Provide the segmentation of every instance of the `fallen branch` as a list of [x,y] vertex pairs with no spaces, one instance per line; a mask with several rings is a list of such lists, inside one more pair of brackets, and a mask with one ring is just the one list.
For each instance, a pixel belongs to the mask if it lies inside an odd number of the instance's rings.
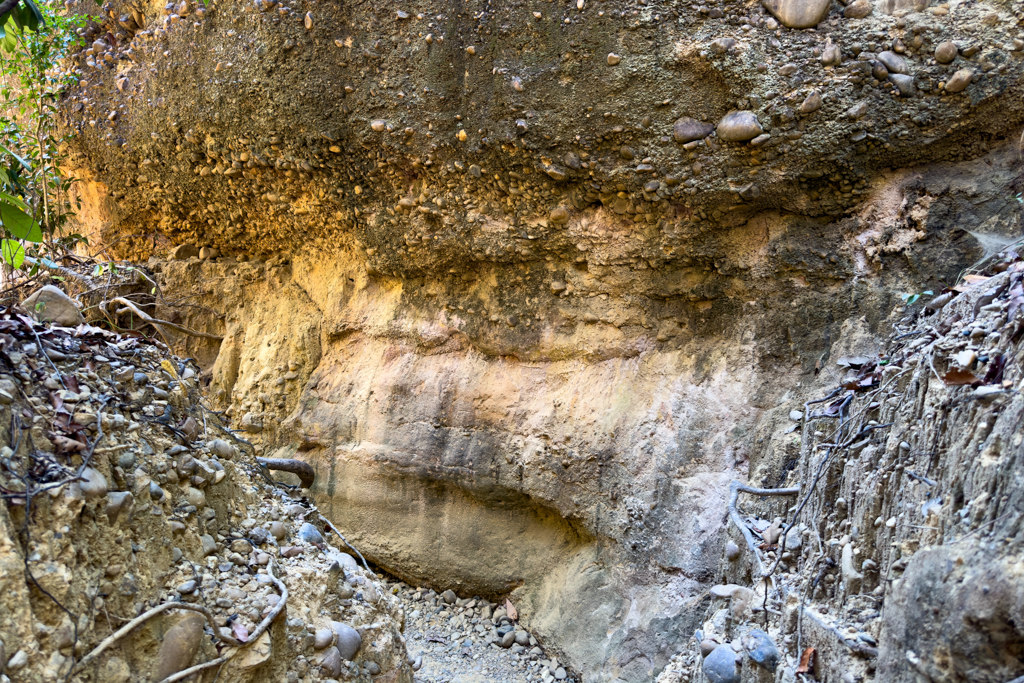
[[772,496],[795,495],[800,494],[800,488],[764,489],[755,488],[744,485],[735,479],[730,485],[730,499],[728,505],[729,514],[731,519],[741,532],[755,558],[759,573],[763,576],[768,576],[757,550],[757,545],[750,530],[742,520],[737,509],[738,496],[740,492],[756,495]]
[[256,457],[258,463],[269,470],[286,472],[294,474],[299,477],[302,488],[310,488],[313,484],[315,480],[315,472],[309,464],[295,459],[285,459]]
[[123,297],[116,297],[100,304],[100,309],[107,310],[112,304],[118,304],[124,307],[116,312],[119,314],[130,311],[147,323],[159,329],[167,328],[187,335],[219,341],[223,340],[223,336],[196,331],[174,323],[157,319],[154,318],[137,307],[134,303]]
[[348,542],[344,535],[335,527],[332,522],[322,515],[319,515],[320,520],[324,522],[342,541],[347,546],[356,553],[362,562],[365,568],[368,572],[371,571],[365,559],[357,549],[352,544]]

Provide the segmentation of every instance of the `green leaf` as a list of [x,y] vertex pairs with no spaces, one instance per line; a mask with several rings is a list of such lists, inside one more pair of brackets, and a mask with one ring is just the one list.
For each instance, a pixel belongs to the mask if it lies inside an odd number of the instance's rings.
[[30,210],[28,205],[24,200],[20,198],[2,191],[0,191],[0,201],[7,201],[7,202],[15,205],[23,211],[27,212]]
[[[16,154],[7,147],[0,142],[0,150],[11,156],[23,166],[26,170],[31,171],[32,169],[31,165],[25,160]],[[0,34],[0,38],[2,38],[2,34]]]
[[31,242],[42,242],[43,238],[39,224],[17,206],[7,201],[0,200],[0,222],[8,232],[19,239]]
[[35,25],[31,26],[33,31],[38,30],[38,26],[46,24],[44,17],[39,8],[33,0],[21,0],[26,9],[32,16],[32,23]]
[[2,257],[4,262],[16,269],[20,268],[24,261],[25,257],[25,251],[21,244],[14,240],[8,239],[3,239],[0,243],[0,251],[2,251]]

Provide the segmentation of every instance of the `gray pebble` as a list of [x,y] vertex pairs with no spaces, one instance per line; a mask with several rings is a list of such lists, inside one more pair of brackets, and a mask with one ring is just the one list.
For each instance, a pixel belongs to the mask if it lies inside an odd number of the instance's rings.
[[322,544],[325,542],[323,537],[319,530],[313,525],[311,523],[305,522],[300,527],[298,531],[299,538],[305,542],[312,544]]
[[910,70],[906,60],[901,56],[891,51],[883,51],[877,55],[877,60],[886,66],[890,73],[905,74],[909,74]]
[[339,622],[332,622],[331,626],[336,636],[336,646],[342,658],[348,661],[352,661],[360,649],[362,642],[359,632],[347,624]]
[[715,128],[712,124],[704,122],[688,117],[684,117],[677,120],[673,126],[673,137],[676,142],[682,144],[697,140],[704,139],[713,132]]
[[720,646],[715,648],[703,661],[703,670],[705,675],[710,683],[740,683],[740,676],[739,669],[740,657],[729,647]]
[[742,643],[749,657],[760,667],[773,673],[779,664],[781,656],[774,642],[764,631],[754,628],[743,637]]

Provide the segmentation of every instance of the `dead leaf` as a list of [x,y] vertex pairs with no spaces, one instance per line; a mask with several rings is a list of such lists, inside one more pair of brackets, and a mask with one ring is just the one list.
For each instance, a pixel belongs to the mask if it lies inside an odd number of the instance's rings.
[[236,640],[243,643],[248,641],[249,635],[247,628],[237,619],[232,622],[232,632]]
[[947,385],[956,386],[970,385],[980,381],[978,377],[966,370],[956,368],[950,370],[943,376],[943,380]]
[[54,434],[49,437],[54,446],[61,452],[80,452],[86,450],[86,445],[80,442],[70,438]]
[[963,276],[963,281],[968,283],[972,285],[985,282],[990,279],[990,277],[981,275],[972,274],[968,274]]
[[796,671],[797,674],[813,674],[814,662],[816,651],[812,646],[804,650],[800,658],[800,662],[797,670]]
[[506,598],[505,605],[506,611],[509,618],[513,621],[518,621],[518,613],[516,609],[509,599]]
[[864,356],[845,356],[837,359],[837,364],[841,367],[851,367],[858,368],[869,363],[871,359]]

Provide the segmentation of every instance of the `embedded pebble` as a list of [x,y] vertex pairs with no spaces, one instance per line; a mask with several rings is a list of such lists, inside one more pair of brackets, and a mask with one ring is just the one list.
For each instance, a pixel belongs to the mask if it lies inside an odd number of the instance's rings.
[[822,21],[827,15],[831,5],[828,0],[762,0],[763,5],[780,23],[789,28],[812,28]]
[[969,69],[961,69],[954,74],[946,83],[945,90],[950,93],[958,93],[964,90],[971,83],[973,76],[973,72]]
[[843,13],[844,17],[854,19],[867,18],[873,11],[873,4],[868,0],[856,0],[844,8]]
[[822,99],[820,94],[817,90],[813,90],[807,97],[800,106],[800,112],[805,114],[814,112],[821,108],[822,104]]
[[621,56],[615,53],[609,53],[607,56],[607,61],[608,65],[613,66],[618,65],[621,61]]
[[773,673],[781,660],[781,656],[773,640],[763,630],[754,628],[741,638],[743,646],[749,658],[758,666]]
[[331,622],[331,628],[336,636],[336,646],[342,658],[348,661],[352,661],[362,645],[362,639],[358,631],[347,624],[339,622]]
[[329,628],[319,628],[315,631],[314,640],[314,648],[317,650],[321,650],[327,647],[333,643],[335,635],[333,630]]
[[911,97],[915,95],[917,91],[913,76],[901,74],[890,74],[888,78],[898,89],[902,97]]
[[86,467],[82,473],[82,480],[78,484],[82,494],[87,498],[94,498],[107,495],[108,489],[108,484],[104,475],[97,470],[91,467]]
[[740,142],[750,140],[760,135],[764,132],[756,116],[752,111],[730,111],[719,123],[716,129],[717,136],[723,140],[734,142]]
[[958,49],[955,43],[951,41],[943,41],[936,46],[934,53],[934,57],[937,62],[941,64],[948,64],[953,62],[958,55]]
[[678,143],[687,143],[692,141],[704,139],[715,130],[714,125],[688,117],[684,117],[677,120],[673,126],[673,138]]
[[199,649],[205,620],[201,614],[189,613],[181,619],[164,634],[157,657],[157,662],[152,680],[161,681],[169,676],[182,670],[189,666]]

